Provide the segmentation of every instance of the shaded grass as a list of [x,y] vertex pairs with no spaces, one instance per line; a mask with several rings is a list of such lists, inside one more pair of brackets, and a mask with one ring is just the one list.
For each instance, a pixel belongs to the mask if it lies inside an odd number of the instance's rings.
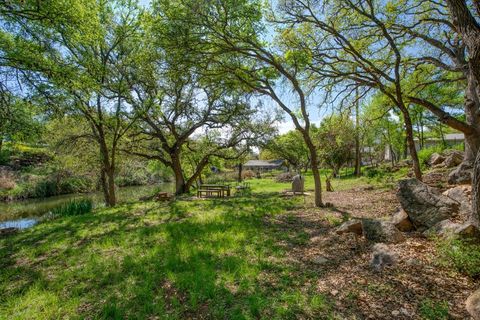
[[164,319],[181,319],[193,317],[239,319],[291,319],[301,317],[324,319],[333,317],[331,302],[316,290],[314,285],[317,275],[285,259],[285,248],[280,242],[294,243],[305,242],[305,235],[278,229],[264,219],[297,206],[299,200],[279,198],[276,194],[264,193],[227,200],[183,200],[170,203],[135,203],[76,216],[70,216],[43,223],[9,238],[0,239],[0,318],[11,319],[82,318],[119,319],[127,318],[144,319],[155,316]]

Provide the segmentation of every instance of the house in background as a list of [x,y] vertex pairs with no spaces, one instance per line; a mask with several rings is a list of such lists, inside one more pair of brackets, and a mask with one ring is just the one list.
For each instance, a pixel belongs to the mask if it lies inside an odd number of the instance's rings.
[[[426,138],[423,143],[423,148],[427,148],[444,145],[448,148],[452,148],[463,144],[465,139],[463,133],[449,133],[444,135],[443,139],[441,138]],[[385,149],[385,160],[391,160],[392,158],[391,151],[388,145]],[[416,138],[414,139],[417,152],[418,151],[421,150],[421,145],[419,140],[420,139]]]
[[266,172],[274,170],[286,170],[287,168],[285,165],[285,161],[283,160],[249,160],[243,165],[243,169],[263,173],[261,172]]

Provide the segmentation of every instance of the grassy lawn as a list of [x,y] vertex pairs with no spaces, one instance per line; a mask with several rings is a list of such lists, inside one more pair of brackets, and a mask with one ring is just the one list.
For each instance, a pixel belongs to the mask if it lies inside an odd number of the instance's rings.
[[[260,193],[246,197],[223,200],[181,200],[170,204],[148,203],[135,203],[112,209],[102,209],[87,215],[62,218],[43,223],[14,236],[0,240],[0,319],[95,318],[180,319],[193,317],[238,319],[261,318],[294,318],[300,315],[316,318],[327,318],[332,314],[330,301],[307,284],[317,275],[285,261],[285,243],[303,241],[302,235],[286,232],[267,222],[266,217],[276,215],[296,206],[299,200],[279,198],[276,194]],[[261,187],[263,181],[256,181],[255,188]]]
[[[252,194],[226,199],[200,200],[185,198],[169,203],[144,202],[127,204],[110,209],[98,209],[92,213],[50,220],[12,236],[0,238],[0,319],[293,319],[340,319],[387,318],[401,306],[405,306],[414,319],[448,319],[435,315],[451,312],[459,319],[466,316],[461,306],[466,296],[478,283],[436,263],[432,242],[422,237],[413,237],[396,248],[406,256],[400,259],[399,266],[381,274],[367,267],[371,252],[369,243],[331,232],[346,216],[375,217],[389,215],[395,208],[394,192],[389,189],[388,177],[379,179],[362,177],[335,179],[333,185],[337,192],[325,194],[325,199],[335,204],[334,209],[311,209],[312,196],[295,198],[280,197],[278,191],[290,188],[288,183],[275,183],[268,178],[251,180]],[[313,188],[312,177],[307,175],[306,188]],[[314,261],[319,257],[328,257],[326,265]],[[412,255],[421,264],[409,265]],[[375,185],[374,190],[361,187]]]

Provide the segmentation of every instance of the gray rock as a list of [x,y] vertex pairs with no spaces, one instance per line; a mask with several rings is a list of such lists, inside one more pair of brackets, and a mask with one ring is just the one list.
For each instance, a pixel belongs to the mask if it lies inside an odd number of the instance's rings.
[[476,226],[469,222],[463,223],[456,223],[448,219],[446,219],[436,224],[436,225],[424,232],[425,235],[429,235],[436,234],[443,237],[451,237],[455,236],[465,238],[480,237],[480,232]]
[[463,152],[457,151],[451,151],[446,157],[443,163],[445,167],[450,168],[457,166],[461,164],[464,158],[464,156]]
[[439,235],[443,237],[449,237],[454,235],[456,230],[462,225],[454,222],[449,219],[446,219],[439,222],[424,232],[425,235]]
[[322,265],[330,263],[328,262],[330,261],[326,258],[322,256],[318,256],[314,258],[313,257],[312,262],[318,265]]
[[412,179],[407,179],[399,181],[399,188],[397,193],[397,197],[403,209],[408,215],[415,228],[422,231],[432,227],[441,221],[449,218],[457,214],[459,210],[459,203],[441,194],[438,189],[431,187],[414,178]]
[[297,175],[293,177],[292,184],[292,191],[295,193],[303,193],[304,191],[304,186],[305,178],[301,175]]
[[442,194],[457,202],[460,204],[460,211],[464,216],[466,218],[470,217],[472,210],[472,192],[471,194],[472,189],[471,185],[461,185],[447,190]]
[[474,237],[479,238],[480,236],[480,232],[478,228],[473,224],[470,222],[466,222],[462,224],[455,230],[455,234],[459,235],[461,237],[468,238],[472,238]]
[[363,231],[365,236],[367,240],[375,242],[394,243],[398,243],[404,241],[405,239],[404,235],[390,222],[372,219],[365,219],[362,221]]
[[445,161],[445,157],[440,154],[436,153],[433,153],[430,158],[429,160],[429,164],[432,166],[438,165],[443,163]]
[[414,227],[408,216],[408,214],[402,209],[400,209],[400,210],[393,214],[392,218],[391,219],[391,223],[394,224],[397,229],[401,231],[406,232],[413,231]]
[[462,162],[458,167],[449,174],[448,179],[448,183],[453,185],[462,184],[471,184],[472,180],[473,165],[472,167],[472,165],[468,163]]
[[470,295],[466,301],[466,308],[469,314],[476,320],[480,320],[480,289],[479,289],[474,292],[474,293]]
[[337,228],[336,231],[337,234],[354,233],[358,235],[362,235],[363,233],[362,222],[358,220],[351,220],[344,223]]
[[394,264],[396,260],[396,255],[386,244],[380,243],[376,243],[372,248],[373,250],[370,265],[374,270],[380,271],[386,266],[390,266]]

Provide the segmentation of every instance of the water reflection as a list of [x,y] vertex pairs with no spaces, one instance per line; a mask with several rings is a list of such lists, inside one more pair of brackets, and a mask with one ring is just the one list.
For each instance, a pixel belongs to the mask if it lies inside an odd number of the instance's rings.
[[[92,199],[96,207],[103,206],[103,198],[102,193],[93,193],[89,194],[75,194],[65,195],[41,199],[31,199],[23,201],[19,201],[6,203],[0,203],[0,229],[11,227],[22,228],[27,228],[33,226],[41,216],[50,211],[54,208],[72,200],[83,199]],[[173,192],[173,185],[168,183],[152,186],[139,186],[119,188],[117,193],[118,203],[137,201],[142,197],[150,195],[158,191],[164,191]]]

